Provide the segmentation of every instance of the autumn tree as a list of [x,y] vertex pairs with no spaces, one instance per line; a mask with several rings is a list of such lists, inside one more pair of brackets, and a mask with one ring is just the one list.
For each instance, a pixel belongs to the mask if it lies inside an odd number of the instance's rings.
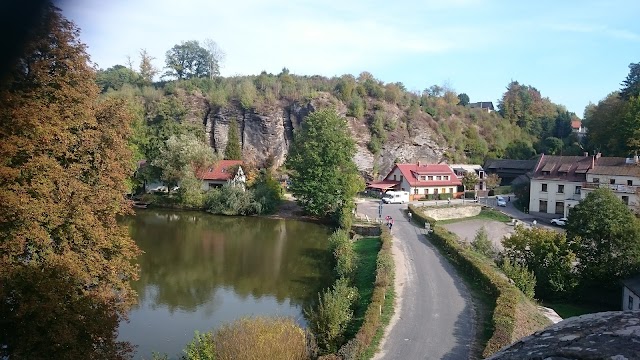
[[192,134],[182,134],[177,136],[171,136],[166,142],[166,146],[162,148],[158,157],[153,161],[153,165],[161,169],[161,179],[170,189],[180,183],[183,178],[190,178],[188,174],[200,174],[204,169],[212,164],[215,159],[212,148],[203,141]]
[[500,186],[502,180],[496,173],[492,173],[487,175],[485,182],[486,183],[486,187],[490,190],[494,189],[499,186]]
[[224,152],[224,159],[231,160],[242,160],[242,152],[238,130],[237,121],[234,119],[232,119],[229,124],[228,133],[228,138],[226,146]]
[[150,85],[153,81],[153,79],[158,72],[158,69],[151,63],[155,58],[151,57],[145,49],[141,49],[139,55],[140,53],[140,58],[139,73],[141,78],[141,82],[145,85]]
[[129,116],[126,105],[114,98],[98,102],[99,89],[77,27],[62,16],[59,10],[50,4],[44,9],[37,27],[33,28],[20,56],[0,86],[0,357],[15,359],[67,358],[118,359],[127,357],[130,346],[116,341],[117,325],[135,300],[135,294],[128,283],[137,276],[137,267],[132,261],[139,252],[126,229],[116,222],[116,216],[127,214],[129,207],[123,196],[127,191],[125,180],[132,171],[131,154],[127,146],[129,131]]
[[350,136],[345,119],[337,114],[334,109],[325,109],[313,113],[307,116],[299,129],[295,133],[286,164],[291,171],[291,183],[290,190],[305,211],[316,216],[340,216],[343,209],[352,209],[354,196],[364,188],[364,183],[359,174],[353,159],[356,150],[354,141]]

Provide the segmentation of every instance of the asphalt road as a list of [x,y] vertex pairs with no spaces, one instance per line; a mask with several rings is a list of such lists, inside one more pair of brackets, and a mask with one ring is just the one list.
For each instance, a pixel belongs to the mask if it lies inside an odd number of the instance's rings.
[[[383,359],[439,359],[458,360],[472,357],[471,351],[475,338],[474,311],[470,294],[465,285],[454,269],[437,251],[424,235],[424,230],[408,222],[401,209],[405,209],[407,205],[394,205],[383,205],[383,218],[389,215],[395,219],[392,233],[395,242],[401,251],[406,267],[406,276],[403,288],[398,320],[389,331],[382,348],[376,358]],[[358,204],[358,212],[374,218],[378,215],[378,204],[371,201]]]

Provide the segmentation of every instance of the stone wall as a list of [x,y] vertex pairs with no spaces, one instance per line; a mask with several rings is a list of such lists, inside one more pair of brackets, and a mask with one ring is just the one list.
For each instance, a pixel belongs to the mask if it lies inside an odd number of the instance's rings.
[[444,220],[464,218],[468,217],[477,216],[481,210],[481,206],[476,204],[472,205],[445,205],[437,207],[426,207],[422,208],[425,215],[430,217],[436,220]]

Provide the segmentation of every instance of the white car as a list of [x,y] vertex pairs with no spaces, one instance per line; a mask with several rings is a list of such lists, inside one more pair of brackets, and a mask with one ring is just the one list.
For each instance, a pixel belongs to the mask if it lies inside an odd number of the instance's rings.
[[566,226],[568,219],[565,217],[562,218],[552,219],[550,222],[555,225],[560,226]]
[[507,203],[504,197],[500,196],[497,196],[496,198],[496,202],[497,206],[502,207],[506,207],[507,205]]

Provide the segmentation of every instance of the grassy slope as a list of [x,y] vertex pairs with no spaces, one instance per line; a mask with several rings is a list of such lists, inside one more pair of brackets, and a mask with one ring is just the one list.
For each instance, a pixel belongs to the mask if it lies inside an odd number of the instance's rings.
[[488,220],[492,220],[502,222],[507,222],[512,221],[510,217],[494,209],[483,208],[480,213],[476,216],[469,217],[456,219],[444,220],[439,220],[437,225],[448,224],[463,221],[481,219]]

